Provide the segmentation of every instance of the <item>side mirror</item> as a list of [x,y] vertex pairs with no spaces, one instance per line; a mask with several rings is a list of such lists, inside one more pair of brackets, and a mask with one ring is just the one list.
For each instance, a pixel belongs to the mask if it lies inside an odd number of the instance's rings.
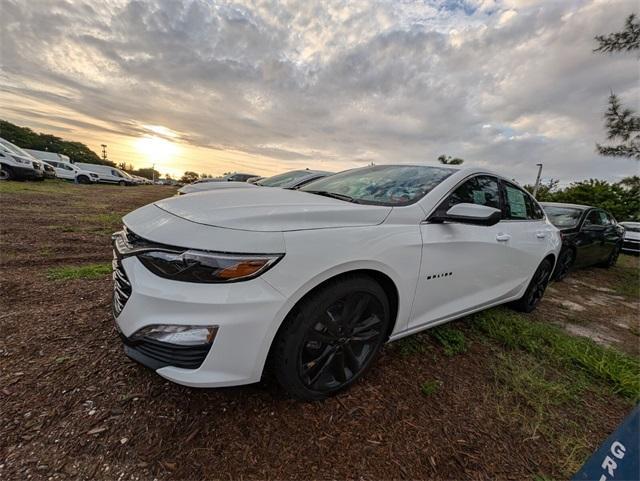
[[466,203],[461,203],[453,206],[443,214],[432,216],[431,222],[448,222],[468,224],[484,226],[491,226],[496,224],[501,220],[502,214],[500,210],[495,208],[482,205]]

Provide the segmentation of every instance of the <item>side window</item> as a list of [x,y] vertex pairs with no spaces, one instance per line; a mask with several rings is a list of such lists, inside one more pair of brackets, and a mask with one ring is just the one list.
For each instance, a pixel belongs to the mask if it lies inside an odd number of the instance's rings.
[[540,220],[544,218],[544,213],[542,209],[532,196],[527,194],[526,196],[527,208],[528,218],[536,220]]
[[512,220],[530,220],[542,217],[536,217],[534,207],[538,205],[530,198],[528,193],[516,186],[507,182],[504,182],[504,186],[506,206],[506,218]]
[[497,179],[489,176],[477,176],[468,180],[458,187],[449,197],[443,205],[444,210],[447,210],[456,204],[467,203],[483,205],[500,209],[499,189]]
[[122,175],[117,170],[113,170],[111,171],[112,175],[113,175],[117,177],[122,177]]
[[603,217],[601,215],[601,211],[592,210],[588,215],[586,221],[585,220],[585,225],[605,225]]

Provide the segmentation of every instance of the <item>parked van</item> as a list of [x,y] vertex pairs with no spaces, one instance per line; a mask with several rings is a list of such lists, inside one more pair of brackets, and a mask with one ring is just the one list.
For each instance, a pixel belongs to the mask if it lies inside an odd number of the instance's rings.
[[28,153],[10,142],[0,137],[0,180],[22,180],[26,179],[35,180],[44,180],[44,170],[40,162],[34,158]]
[[53,152],[37,150],[33,149],[22,149],[37,159],[45,162],[54,161],[64,162],[68,163],[72,163],[70,159],[67,155],[62,154]]
[[118,184],[123,186],[128,185],[135,185],[136,183],[134,179],[127,173],[117,168],[105,165],[82,163],[76,163],[75,165],[84,170],[98,174],[99,178],[98,182],[105,183]]
[[76,165],[60,160],[48,160],[44,162],[53,167],[58,178],[74,181],[83,184],[97,183],[99,180],[99,174],[85,170],[80,168]]

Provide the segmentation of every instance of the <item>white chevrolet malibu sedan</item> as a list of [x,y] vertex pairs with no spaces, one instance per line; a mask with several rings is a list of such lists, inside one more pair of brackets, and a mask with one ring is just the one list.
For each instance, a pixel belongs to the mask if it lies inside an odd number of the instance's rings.
[[124,229],[114,235],[114,317],[127,355],[170,380],[187,386],[210,387],[246,384],[260,380],[268,360],[281,386],[293,396],[308,400],[323,399],[349,386],[364,374],[383,344],[488,307],[508,303],[523,311],[532,311],[542,297],[561,246],[559,231],[548,221],[538,203],[522,188],[494,173],[474,168],[455,169],[447,166],[381,165],[347,171],[313,182],[296,191],[279,189],[230,189],[170,198],[141,208],[123,217]]

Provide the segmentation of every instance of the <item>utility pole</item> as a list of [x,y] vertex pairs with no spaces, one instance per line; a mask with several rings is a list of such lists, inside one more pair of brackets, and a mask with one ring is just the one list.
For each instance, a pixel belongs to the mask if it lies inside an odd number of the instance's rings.
[[102,153],[103,161],[107,162],[107,154],[106,150],[107,148],[107,144],[101,144],[102,149]]
[[539,163],[535,165],[539,166],[538,167],[538,171],[536,180],[532,194],[534,198],[536,198],[540,182],[543,165],[542,163]]

